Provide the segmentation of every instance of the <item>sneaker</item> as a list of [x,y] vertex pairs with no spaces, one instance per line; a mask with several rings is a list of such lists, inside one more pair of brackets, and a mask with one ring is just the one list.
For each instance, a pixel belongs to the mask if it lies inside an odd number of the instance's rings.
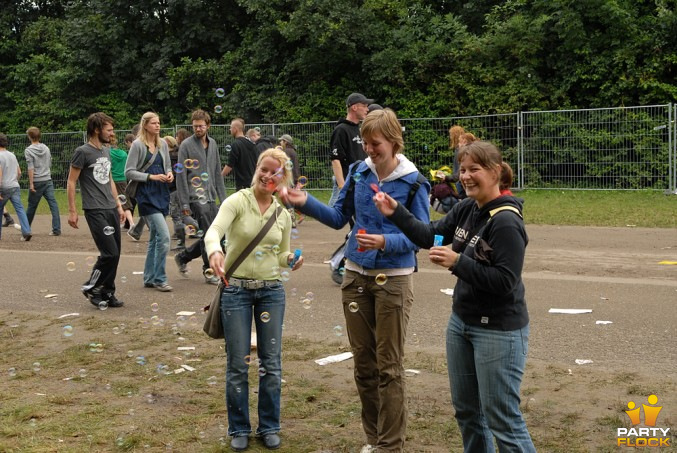
[[133,232],[134,226],[133,224],[127,232],[127,234],[133,241],[138,242],[140,239],[140,234],[136,234]]
[[280,448],[281,441],[279,436],[276,432],[262,435],[262,442],[266,448],[272,450]]
[[188,271],[186,263],[183,263],[181,259],[181,255],[180,254],[176,254],[175,256],[174,254],[174,260],[178,268],[179,273],[183,276],[187,278],[187,273]]
[[213,276],[209,277],[205,276],[205,283],[216,285],[219,285],[220,281],[220,280],[217,276]]
[[165,281],[164,283],[156,284],[154,286],[155,289],[161,292],[171,292],[173,289],[173,287],[168,284]]
[[108,294],[108,307],[117,308],[124,306],[124,302],[117,299],[114,294]]
[[61,232],[59,231],[51,231],[49,234],[49,236],[60,236],[61,234]]
[[14,220],[11,216],[7,215],[4,217],[5,219],[3,223],[3,227],[7,227],[12,225],[14,224]]
[[21,230],[21,225],[16,223],[13,225],[16,230]]
[[22,235],[21,241],[25,241],[27,242],[31,240],[32,236],[33,235],[29,233],[29,234]]
[[155,288],[155,285],[152,283],[144,283],[144,288]]

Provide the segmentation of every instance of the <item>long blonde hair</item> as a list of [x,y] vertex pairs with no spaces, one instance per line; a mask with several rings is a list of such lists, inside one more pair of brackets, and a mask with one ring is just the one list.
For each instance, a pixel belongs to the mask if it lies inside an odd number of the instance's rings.
[[[149,136],[145,128],[149,121],[155,117],[159,119],[159,115],[154,112],[147,112],[143,114],[143,115],[139,124],[140,126],[137,138],[141,140],[145,145],[149,147],[151,143],[150,142]],[[160,134],[157,136],[154,144],[158,149],[161,143]]]
[[[276,160],[280,163],[281,179],[281,184],[285,186],[291,187],[293,180],[292,170],[287,167],[287,162],[291,160],[284,151],[278,148],[270,148],[260,153],[258,158],[256,168],[258,169],[263,159],[270,157]],[[251,182],[251,186],[255,186],[256,173]]]

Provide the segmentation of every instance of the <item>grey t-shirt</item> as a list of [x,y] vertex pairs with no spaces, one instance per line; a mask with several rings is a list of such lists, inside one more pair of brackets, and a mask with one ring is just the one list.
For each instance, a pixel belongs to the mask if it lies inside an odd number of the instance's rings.
[[2,181],[0,181],[0,189],[20,188],[17,176],[19,166],[15,155],[9,151],[0,151],[0,166],[2,169]]
[[89,144],[84,144],[76,149],[71,162],[71,166],[81,169],[79,179],[82,197],[82,205],[83,209],[116,209],[116,201],[113,197],[110,178],[111,170],[111,164],[109,148],[105,147],[101,150],[94,147]]

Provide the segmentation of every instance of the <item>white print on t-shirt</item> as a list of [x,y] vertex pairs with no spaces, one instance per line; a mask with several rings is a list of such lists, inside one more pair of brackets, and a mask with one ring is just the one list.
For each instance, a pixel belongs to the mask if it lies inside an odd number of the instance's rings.
[[105,157],[99,157],[94,164],[90,165],[91,168],[93,168],[93,176],[96,181],[101,184],[108,184],[111,167],[111,163],[109,159]]
[[362,141],[361,136],[357,135],[359,136],[356,136],[351,140],[361,145],[363,145],[363,139]]

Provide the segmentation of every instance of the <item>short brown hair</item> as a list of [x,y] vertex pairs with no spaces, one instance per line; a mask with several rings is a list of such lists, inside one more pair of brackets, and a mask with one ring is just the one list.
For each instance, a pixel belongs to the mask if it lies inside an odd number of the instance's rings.
[[211,123],[211,118],[209,114],[205,111],[201,109],[196,109],[198,110],[193,111],[191,117],[191,122],[194,121],[198,121],[202,120],[205,121],[206,125],[210,125]]
[[393,144],[393,149],[396,154],[402,152],[404,148],[404,143],[402,133],[402,128],[393,110],[386,108],[382,110],[376,110],[369,112],[363,122],[360,132],[362,137],[371,138],[374,134],[379,133],[389,142]]
[[8,146],[8,137],[4,133],[0,133],[0,147],[5,148],[9,147]]
[[109,116],[102,112],[97,112],[92,114],[88,117],[87,124],[87,136],[91,137],[95,135],[97,128],[100,132],[106,124],[110,124],[114,126],[114,120]]
[[41,133],[39,128],[35,127],[29,127],[26,132],[28,137],[32,141],[39,141],[41,137]]

